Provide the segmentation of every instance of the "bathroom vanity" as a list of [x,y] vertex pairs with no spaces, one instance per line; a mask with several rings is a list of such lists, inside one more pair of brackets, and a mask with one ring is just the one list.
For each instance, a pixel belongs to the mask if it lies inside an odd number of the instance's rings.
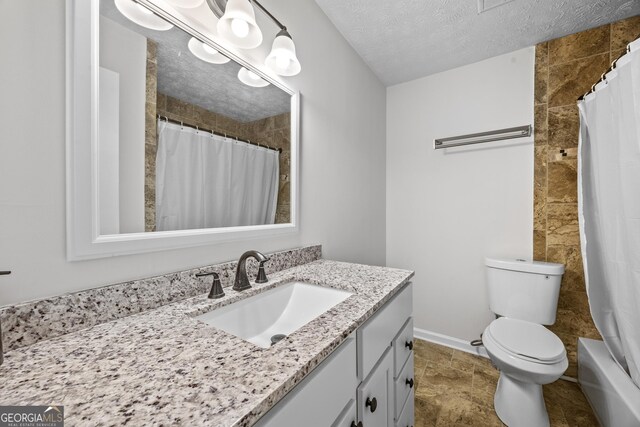
[[320,365],[258,422],[255,426],[294,426],[302,422],[308,426],[331,426],[340,427],[363,426],[379,427],[384,426],[413,426],[413,388],[414,384],[413,363],[412,284],[408,284],[393,298],[352,334]]
[[[231,290],[235,262],[103,287],[1,309],[6,361],[0,367],[0,403],[16,405],[58,404],[64,406],[67,425],[84,425],[99,417],[113,425],[133,424],[244,426],[409,426],[413,425],[412,286],[411,271],[322,260],[318,246],[270,254],[268,281],[241,292]],[[271,346],[259,346],[197,318],[280,289],[293,282],[350,294],[345,298]],[[210,277],[194,277],[202,271],[219,271],[226,296],[209,300],[206,295],[211,284]],[[254,308],[244,319],[253,320],[262,315]],[[255,277],[258,265],[249,265],[249,277]]]

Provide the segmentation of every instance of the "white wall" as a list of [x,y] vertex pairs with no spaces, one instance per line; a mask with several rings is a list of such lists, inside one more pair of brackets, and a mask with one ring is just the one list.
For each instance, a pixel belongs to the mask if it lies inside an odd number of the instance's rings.
[[465,340],[476,339],[491,319],[484,279],[483,259],[487,255],[531,258],[532,254],[533,154],[532,138],[495,142],[480,145],[434,151],[433,139],[533,123],[533,93],[534,47],[387,88],[387,265],[415,269],[414,305],[415,327]]
[[289,81],[302,92],[301,175],[301,232],[296,235],[223,244],[179,250],[70,263],[65,260],[65,172],[64,141],[65,135],[64,0],[0,0],[0,16],[11,16],[0,27],[0,56],[4,64],[0,69],[0,118],[3,132],[0,142],[0,268],[13,270],[14,274],[0,278],[0,305],[8,304],[236,258],[246,249],[269,251],[322,242],[325,258],[384,265],[385,259],[385,89],[324,15],[313,0],[265,0],[265,6],[286,23],[295,40],[303,67],[302,73]]
[[145,128],[147,41],[145,37],[109,19],[100,18],[100,66],[119,74],[119,191],[120,233],[145,232],[145,197],[144,193],[145,173]]

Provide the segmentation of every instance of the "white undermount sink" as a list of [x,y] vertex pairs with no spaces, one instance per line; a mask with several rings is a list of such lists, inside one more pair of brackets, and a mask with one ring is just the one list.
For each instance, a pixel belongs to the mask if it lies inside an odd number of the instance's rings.
[[269,348],[272,344],[271,338],[277,335],[288,335],[305,325],[352,295],[350,292],[301,282],[289,282],[248,298],[201,315],[196,318],[210,325],[227,332],[263,348]]

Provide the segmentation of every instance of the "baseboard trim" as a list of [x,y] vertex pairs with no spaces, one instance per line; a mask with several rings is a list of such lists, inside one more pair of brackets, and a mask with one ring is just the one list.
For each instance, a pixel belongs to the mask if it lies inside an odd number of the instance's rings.
[[414,328],[414,337],[423,340],[469,353],[487,358],[489,358],[485,348],[481,346],[477,347],[471,346],[470,343],[464,340],[446,335],[418,328]]

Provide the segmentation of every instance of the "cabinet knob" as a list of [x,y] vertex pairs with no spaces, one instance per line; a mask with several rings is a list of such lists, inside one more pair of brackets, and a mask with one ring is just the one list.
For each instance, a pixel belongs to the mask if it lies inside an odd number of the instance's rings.
[[410,379],[406,379],[405,383],[411,388],[413,388],[414,384],[414,379],[412,378]]
[[353,420],[350,426],[351,427],[363,427],[363,425],[362,421],[360,421],[356,424],[355,420],[354,422]]
[[409,348],[409,350],[413,350],[414,345],[412,340],[410,341],[405,342],[405,347]]
[[370,407],[370,409],[372,413],[376,411],[377,407],[377,400],[375,397],[371,399],[369,398],[367,398],[365,404],[366,407]]

